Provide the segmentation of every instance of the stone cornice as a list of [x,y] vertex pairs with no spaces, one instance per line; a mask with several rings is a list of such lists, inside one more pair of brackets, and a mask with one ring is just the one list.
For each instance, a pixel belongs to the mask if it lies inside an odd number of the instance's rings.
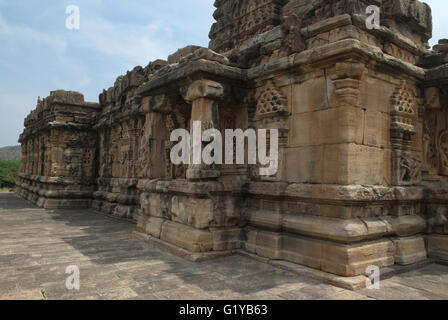
[[236,81],[242,82],[246,80],[246,72],[242,69],[222,64],[216,61],[211,61],[203,59],[198,59],[200,60],[171,65],[159,71],[152,76],[150,80],[138,88],[136,94],[142,96],[146,96],[151,94],[151,92],[163,87],[170,85],[170,86],[184,82],[191,82],[195,80],[198,80],[204,77],[219,81],[219,80]]
[[252,80],[272,73],[283,71],[290,69],[296,69],[300,66],[331,66],[336,59],[340,59],[341,57],[352,58],[365,61],[372,60],[385,67],[388,67],[394,70],[399,70],[417,79],[423,80],[425,76],[425,69],[418,67],[399,59],[384,53],[380,48],[363,43],[355,39],[346,39],[340,41],[294,54],[248,70],[248,79]]
[[433,68],[428,70],[425,77],[426,83],[427,86],[436,85],[445,85],[445,87],[448,83],[448,64],[444,64],[444,65]]

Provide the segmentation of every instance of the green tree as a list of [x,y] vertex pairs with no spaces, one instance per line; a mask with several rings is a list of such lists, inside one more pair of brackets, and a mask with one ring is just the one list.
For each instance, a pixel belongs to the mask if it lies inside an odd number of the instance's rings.
[[13,188],[15,185],[18,175],[18,173],[20,169],[21,161],[19,160],[12,160],[8,161],[6,160],[0,159],[0,188]]

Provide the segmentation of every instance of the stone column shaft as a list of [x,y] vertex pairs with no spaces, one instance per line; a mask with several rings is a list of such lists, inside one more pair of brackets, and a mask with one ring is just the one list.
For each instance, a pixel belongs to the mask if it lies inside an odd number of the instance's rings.
[[[209,129],[219,129],[219,112],[218,101],[222,99],[224,95],[224,90],[222,85],[216,82],[208,80],[197,80],[189,87],[186,98],[187,102],[192,104],[191,124],[190,128],[194,129],[194,122],[201,121],[201,140],[202,138],[202,133]],[[191,137],[190,150],[191,163],[187,172],[187,180],[204,180],[215,179],[220,176],[220,169],[218,165],[194,164],[194,138],[195,136],[192,131]]]

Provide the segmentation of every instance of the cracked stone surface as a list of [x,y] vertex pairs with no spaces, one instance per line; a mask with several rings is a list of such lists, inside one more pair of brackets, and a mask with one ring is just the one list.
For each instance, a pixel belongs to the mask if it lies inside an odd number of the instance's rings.
[[[364,290],[353,292],[318,282],[239,255],[198,263],[188,262],[158,247],[130,237],[135,225],[128,222],[114,219],[91,210],[49,210],[41,209],[13,194],[0,194],[0,299],[52,300],[67,299],[143,299],[147,300],[168,299],[255,299],[448,299],[448,266],[432,265],[381,282],[381,290]],[[77,265],[80,269],[80,291],[70,291],[66,289],[65,282],[68,276],[65,272],[68,265]]]

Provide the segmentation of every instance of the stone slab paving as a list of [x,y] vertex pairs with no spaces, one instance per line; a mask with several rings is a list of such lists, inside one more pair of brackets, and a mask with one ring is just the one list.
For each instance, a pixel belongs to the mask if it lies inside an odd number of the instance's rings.
[[[48,299],[52,300],[67,299],[143,299],[147,300],[168,299],[241,299],[250,300],[267,299],[271,300],[300,299],[448,299],[448,266],[432,265],[381,282],[381,289],[352,292],[297,275],[240,255],[199,263],[189,262],[146,242],[132,238],[131,234],[135,226],[129,222],[118,220],[90,210],[47,210],[41,209],[11,193],[0,194],[0,299]],[[65,282],[68,275],[64,272],[69,265],[80,266],[81,291],[70,291],[66,289]]]

